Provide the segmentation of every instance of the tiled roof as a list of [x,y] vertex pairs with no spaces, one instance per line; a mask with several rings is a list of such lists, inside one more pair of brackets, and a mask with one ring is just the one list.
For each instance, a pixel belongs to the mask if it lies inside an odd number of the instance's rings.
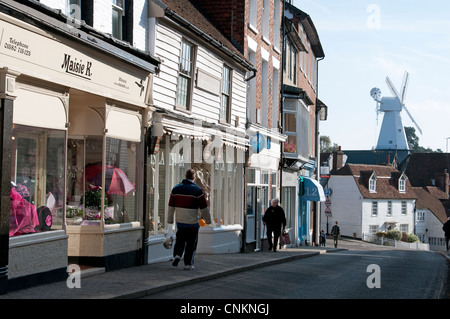
[[247,62],[251,67],[251,64],[235,46],[224,36],[208,17],[204,16],[202,12],[188,0],[162,0],[163,3],[167,5],[166,11],[172,11],[212,38],[217,41],[224,46],[241,59]]
[[431,211],[442,223],[445,223],[447,219],[447,216],[450,216],[450,202],[448,199],[448,195],[443,192],[437,187],[431,186],[426,187],[412,187],[417,197],[416,206],[417,209],[427,209]]
[[[353,176],[360,192],[364,198],[373,199],[415,199],[416,195],[411,186],[408,179],[406,179],[405,188],[405,192],[403,193],[398,190],[398,181],[402,173],[390,166],[355,164],[346,164],[344,167],[337,171],[334,175],[346,175]],[[376,183],[376,192],[372,194],[369,190],[369,179],[374,172],[377,178]]]

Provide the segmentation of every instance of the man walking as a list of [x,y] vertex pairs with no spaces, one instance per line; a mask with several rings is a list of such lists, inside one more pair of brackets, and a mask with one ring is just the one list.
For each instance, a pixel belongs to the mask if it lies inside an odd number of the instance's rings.
[[338,243],[338,239],[340,235],[340,229],[338,225],[338,221],[336,221],[334,226],[332,228],[331,233],[333,237],[334,241],[334,247],[337,248]]
[[450,218],[449,216],[447,220],[444,224],[442,229],[443,229],[445,237],[446,245],[447,252],[448,250],[449,252],[449,248],[450,232]]
[[[278,206],[278,199],[272,199],[272,206],[267,209],[263,217],[263,221],[267,228],[267,235],[269,246],[269,250],[276,252],[277,243],[281,234],[282,228],[284,229],[286,225],[285,213],[282,207]],[[272,241],[272,232],[273,234],[273,244]]]
[[174,258],[172,265],[177,266],[184,252],[184,258],[185,270],[190,270],[194,268],[194,258],[197,246],[199,227],[199,208],[201,213],[201,217],[205,220],[206,224],[211,224],[211,218],[205,195],[202,189],[194,183],[195,177],[195,172],[192,168],[186,171],[186,178],[172,189],[168,206],[168,224],[174,224],[174,213],[176,212],[177,231],[173,254]]

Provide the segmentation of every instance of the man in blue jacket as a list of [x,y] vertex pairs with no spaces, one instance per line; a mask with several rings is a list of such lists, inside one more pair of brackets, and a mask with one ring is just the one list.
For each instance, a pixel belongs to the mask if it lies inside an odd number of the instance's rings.
[[195,177],[195,172],[192,168],[186,171],[186,178],[172,189],[168,206],[168,224],[174,224],[174,213],[176,212],[177,231],[173,254],[174,258],[172,265],[176,267],[184,254],[185,270],[190,270],[194,268],[194,259],[198,238],[200,213],[206,224],[211,224],[211,218],[205,195],[202,189],[194,183]]

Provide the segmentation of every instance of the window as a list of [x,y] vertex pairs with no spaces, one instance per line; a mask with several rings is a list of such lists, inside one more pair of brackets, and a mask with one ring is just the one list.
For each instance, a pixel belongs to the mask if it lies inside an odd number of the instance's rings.
[[112,36],[118,39],[122,39],[123,18],[125,14],[124,0],[112,0]]
[[223,67],[222,78],[222,90],[220,110],[219,116],[219,120],[228,123],[232,122],[231,121],[231,82],[232,70],[228,67],[224,65]]
[[400,231],[403,233],[408,233],[409,231],[409,225],[407,224],[400,224]]
[[425,212],[423,211],[417,211],[417,219],[416,217],[417,222],[424,222],[425,220]]
[[377,233],[377,232],[379,228],[379,226],[377,225],[369,225],[369,232],[370,234],[374,234]]
[[186,110],[190,110],[192,90],[192,78],[194,67],[194,46],[186,41],[183,40],[181,43],[181,51],[179,61],[179,74],[178,79],[176,101],[176,105],[181,108]]
[[66,0],[66,12],[67,16],[80,20],[82,19],[81,16],[81,0]]
[[263,40],[268,43],[270,44],[269,36],[270,24],[270,1],[268,0],[263,0],[263,9],[262,26],[262,30]]
[[375,193],[376,191],[376,179],[372,177],[371,179],[370,177],[369,184],[369,190],[371,193]]
[[406,201],[402,201],[401,204],[401,213],[402,215],[406,215],[407,213],[407,205]]
[[[284,112],[284,132],[287,136],[287,140],[284,143],[284,152],[286,153],[297,154],[297,114],[293,112]],[[288,107],[286,108],[289,109],[289,106],[294,106],[295,111],[295,102],[293,101],[286,100],[285,103]]]
[[12,134],[11,179],[11,196],[9,226],[9,236],[17,236],[31,233],[62,229],[64,205],[65,147],[65,132],[58,130],[23,126],[15,124]]
[[406,176],[402,174],[402,175],[399,179],[398,184],[398,188],[400,193],[405,193],[406,189]]
[[387,204],[387,216],[392,216],[392,201],[388,201]]
[[[101,222],[102,197],[102,160],[103,138],[99,136],[88,136],[84,138],[69,138],[67,145],[67,156],[68,160],[67,169],[67,196],[66,217],[68,225],[88,225],[100,226]],[[103,199],[104,213],[103,219],[105,224],[113,224],[130,222],[138,220],[137,205],[135,196],[137,175],[137,153],[139,149],[139,143],[107,137],[106,141],[105,186],[105,198]]]
[[249,28],[253,30],[256,33],[258,33],[257,28],[257,0],[249,0]]
[[378,202],[376,201],[372,201],[372,205],[371,214],[373,216],[377,216],[378,214]]

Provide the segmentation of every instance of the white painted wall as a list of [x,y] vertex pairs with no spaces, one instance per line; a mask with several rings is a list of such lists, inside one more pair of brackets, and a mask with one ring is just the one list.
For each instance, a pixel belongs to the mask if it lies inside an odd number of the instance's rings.
[[[330,195],[332,216],[328,218],[328,231],[331,232],[331,228],[337,220],[342,234],[340,235],[348,236],[352,236],[355,232],[360,239],[361,235],[361,229],[362,221],[361,217],[362,209],[362,197],[358,189],[352,176],[334,176],[332,175],[329,180],[327,189],[328,188],[332,189],[332,194]],[[327,217],[324,213],[326,206],[323,202],[321,205],[321,229],[326,230]]]

